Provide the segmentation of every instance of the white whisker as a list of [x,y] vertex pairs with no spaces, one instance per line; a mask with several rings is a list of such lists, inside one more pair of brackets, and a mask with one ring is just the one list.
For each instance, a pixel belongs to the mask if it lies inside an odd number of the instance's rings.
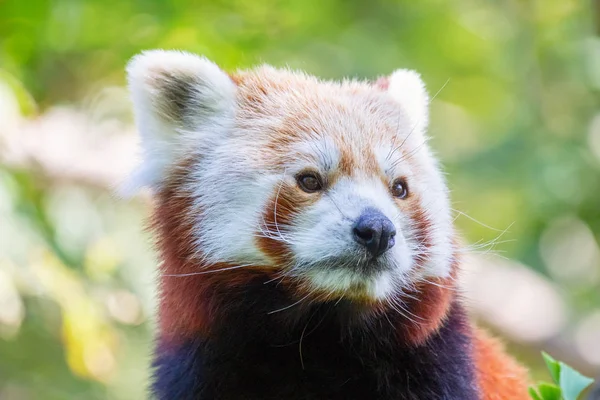
[[214,270],[210,270],[197,272],[178,274],[164,274],[161,276],[172,277],[184,277],[191,276],[208,274],[213,273],[230,270],[233,270],[247,267],[255,265],[253,264],[245,264],[241,265],[229,267]]
[[299,304],[306,299],[311,295],[315,292],[314,291],[309,293],[297,301],[289,305],[282,308],[271,311],[266,314],[270,315],[279,312],[284,311],[293,307]]

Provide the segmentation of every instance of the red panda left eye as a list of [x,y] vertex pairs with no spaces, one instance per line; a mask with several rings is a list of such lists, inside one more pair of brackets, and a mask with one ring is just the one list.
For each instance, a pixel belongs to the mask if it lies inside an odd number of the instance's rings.
[[308,193],[313,193],[322,189],[321,179],[320,181],[319,177],[312,173],[304,173],[306,174],[301,174],[296,178],[299,186],[302,190]]
[[397,178],[393,183],[391,189],[393,196],[401,199],[405,199],[408,195],[409,194],[408,187],[405,180],[401,178]]

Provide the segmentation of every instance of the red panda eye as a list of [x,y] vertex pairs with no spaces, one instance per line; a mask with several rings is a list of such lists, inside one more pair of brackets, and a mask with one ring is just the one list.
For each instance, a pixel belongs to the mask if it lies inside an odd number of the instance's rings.
[[401,199],[405,199],[408,195],[409,194],[408,189],[408,187],[405,180],[401,178],[397,178],[393,183],[391,189],[393,196]]
[[300,188],[307,193],[311,193],[316,192],[322,189],[321,181],[317,175],[313,173],[304,173],[297,176],[297,181]]

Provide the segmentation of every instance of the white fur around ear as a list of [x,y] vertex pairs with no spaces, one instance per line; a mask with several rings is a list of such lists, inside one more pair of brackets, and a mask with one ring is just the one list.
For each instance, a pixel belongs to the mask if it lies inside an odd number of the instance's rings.
[[413,70],[401,69],[395,71],[389,78],[388,92],[401,106],[406,112],[411,121],[412,129],[423,134],[428,124],[428,119],[429,97],[424,84],[419,74]]
[[231,78],[216,65],[205,58],[188,53],[176,51],[153,50],[144,52],[134,57],[127,66],[128,83],[133,103],[136,123],[140,134],[143,160],[138,169],[121,188],[121,194],[128,196],[144,186],[156,187],[164,180],[169,168],[191,149],[200,151],[203,146],[208,146],[222,134],[231,118],[234,108],[236,87]]

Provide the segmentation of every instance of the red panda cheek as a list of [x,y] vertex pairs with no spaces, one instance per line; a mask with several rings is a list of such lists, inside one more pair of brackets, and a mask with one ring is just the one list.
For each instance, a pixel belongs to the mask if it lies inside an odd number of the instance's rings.
[[286,235],[293,224],[295,216],[320,199],[320,194],[316,193],[309,194],[294,186],[288,185],[277,186],[270,200],[268,201],[262,216],[260,228],[257,233],[256,243],[258,248],[278,265],[287,264],[292,256],[292,252],[286,240]]
[[420,345],[424,343],[430,335],[438,329],[442,325],[442,321],[446,316],[455,295],[454,290],[454,281],[458,272],[458,263],[455,258],[451,268],[451,273],[449,277],[434,279],[428,282],[424,282],[418,285],[414,292],[407,293],[410,297],[406,296],[406,306],[410,314],[418,318],[419,323],[408,321],[401,331],[407,341],[415,345]]
[[411,194],[405,199],[395,199],[396,204],[403,214],[409,217],[411,227],[410,231],[412,235],[412,240],[415,241],[419,249],[417,253],[413,256],[415,260],[415,270],[422,269],[429,256],[429,251],[433,244],[431,236],[431,232],[433,228],[431,221],[425,208],[422,204],[420,197],[416,194]]

